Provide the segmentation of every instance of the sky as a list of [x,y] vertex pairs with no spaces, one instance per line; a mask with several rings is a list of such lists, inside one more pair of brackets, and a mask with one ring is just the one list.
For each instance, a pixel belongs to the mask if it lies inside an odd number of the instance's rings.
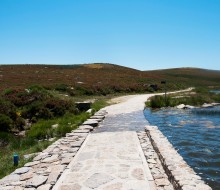
[[150,70],[183,67],[196,67],[200,68],[220,70],[220,0],[0,0],[0,64],[73,64],[96,63],[111,63],[138,69],[141,70]]

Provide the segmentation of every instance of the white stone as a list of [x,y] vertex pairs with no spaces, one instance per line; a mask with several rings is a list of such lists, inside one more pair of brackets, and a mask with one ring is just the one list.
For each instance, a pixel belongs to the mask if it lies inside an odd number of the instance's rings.
[[32,187],[36,188],[43,184],[47,181],[48,177],[40,175],[34,175],[36,176],[33,176],[33,178],[29,179],[26,183],[25,187],[29,188],[27,187]]
[[47,184],[43,185],[37,188],[37,190],[50,190],[51,189],[51,185],[50,184]]
[[27,173],[30,169],[30,167],[24,167],[16,169],[13,173],[16,174],[22,174]]
[[181,104],[175,107],[178,109],[182,109],[185,108],[185,105],[183,104]]

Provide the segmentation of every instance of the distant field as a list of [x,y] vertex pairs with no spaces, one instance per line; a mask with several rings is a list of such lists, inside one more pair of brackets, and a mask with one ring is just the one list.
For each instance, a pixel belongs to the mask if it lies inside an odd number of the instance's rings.
[[0,90],[2,91],[8,89],[23,89],[35,84],[50,88],[55,88],[64,85],[77,89],[88,90],[92,94],[101,91],[106,93],[117,92],[135,92],[133,91],[141,92],[147,90],[152,90],[148,87],[152,84],[157,84],[159,88],[163,89],[164,85],[160,84],[161,80],[167,80],[167,85],[169,89],[178,89],[193,86],[213,86],[218,87],[220,79],[220,71],[213,71],[200,69],[184,68],[162,70],[150,71],[141,71],[120,66],[111,64],[100,64],[70,65],[0,65]]

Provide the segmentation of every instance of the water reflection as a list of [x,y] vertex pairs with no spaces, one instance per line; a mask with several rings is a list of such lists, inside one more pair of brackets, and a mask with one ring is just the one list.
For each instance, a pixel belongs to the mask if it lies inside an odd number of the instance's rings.
[[153,111],[146,109],[144,113],[146,118],[151,125],[157,125],[159,128],[183,157],[190,166],[215,190],[220,189],[220,107],[216,107],[214,108],[199,109],[187,110],[183,110],[168,108],[170,109],[164,109]]

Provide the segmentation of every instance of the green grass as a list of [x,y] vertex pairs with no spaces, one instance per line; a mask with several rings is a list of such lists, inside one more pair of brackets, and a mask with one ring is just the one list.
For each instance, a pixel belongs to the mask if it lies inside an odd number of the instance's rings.
[[178,96],[182,94],[170,95],[169,94],[165,100],[165,96],[155,96],[150,99],[150,101],[146,102],[146,106],[149,107],[154,108],[169,107],[173,107],[182,104],[194,106],[200,106],[204,104],[205,103],[212,103],[214,102],[219,103],[220,101],[220,95],[212,93],[209,92],[209,89],[205,88],[196,88],[195,93],[196,94],[186,94],[179,98],[175,98],[175,96]]
[[106,100],[102,99],[100,100],[98,100],[92,104],[91,108],[96,112],[105,107],[109,105]]
[[[12,172],[17,168],[24,166],[24,164],[30,161],[31,161],[32,158],[28,159],[24,159],[24,155],[27,154],[43,151],[46,147],[50,145],[52,142],[47,141],[43,141],[39,142],[29,138],[16,138],[12,135],[8,134],[9,137],[10,135],[10,142],[7,146],[3,147],[0,148],[0,179],[7,175],[8,175]],[[13,161],[13,154],[16,153],[19,155],[19,164],[18,166],[14,166]],[[1,132],[0,135],[1,137]]]
[[[81,114],[77,115],[69,113],[67,113],[62,117],[49,120],[41,120],[35,124],[34,123],[29,131],[28,130],[27,136],[31,138],[38,139],[48,139],[54,137],[60,137],[65,136],[66,133],[70,132],[74,129],[75,129],[88,118],[90,117],[90,114],[88,113],[82,112]],[[54,128],[51,126],[56,124],[58,124],[58,128]]]

